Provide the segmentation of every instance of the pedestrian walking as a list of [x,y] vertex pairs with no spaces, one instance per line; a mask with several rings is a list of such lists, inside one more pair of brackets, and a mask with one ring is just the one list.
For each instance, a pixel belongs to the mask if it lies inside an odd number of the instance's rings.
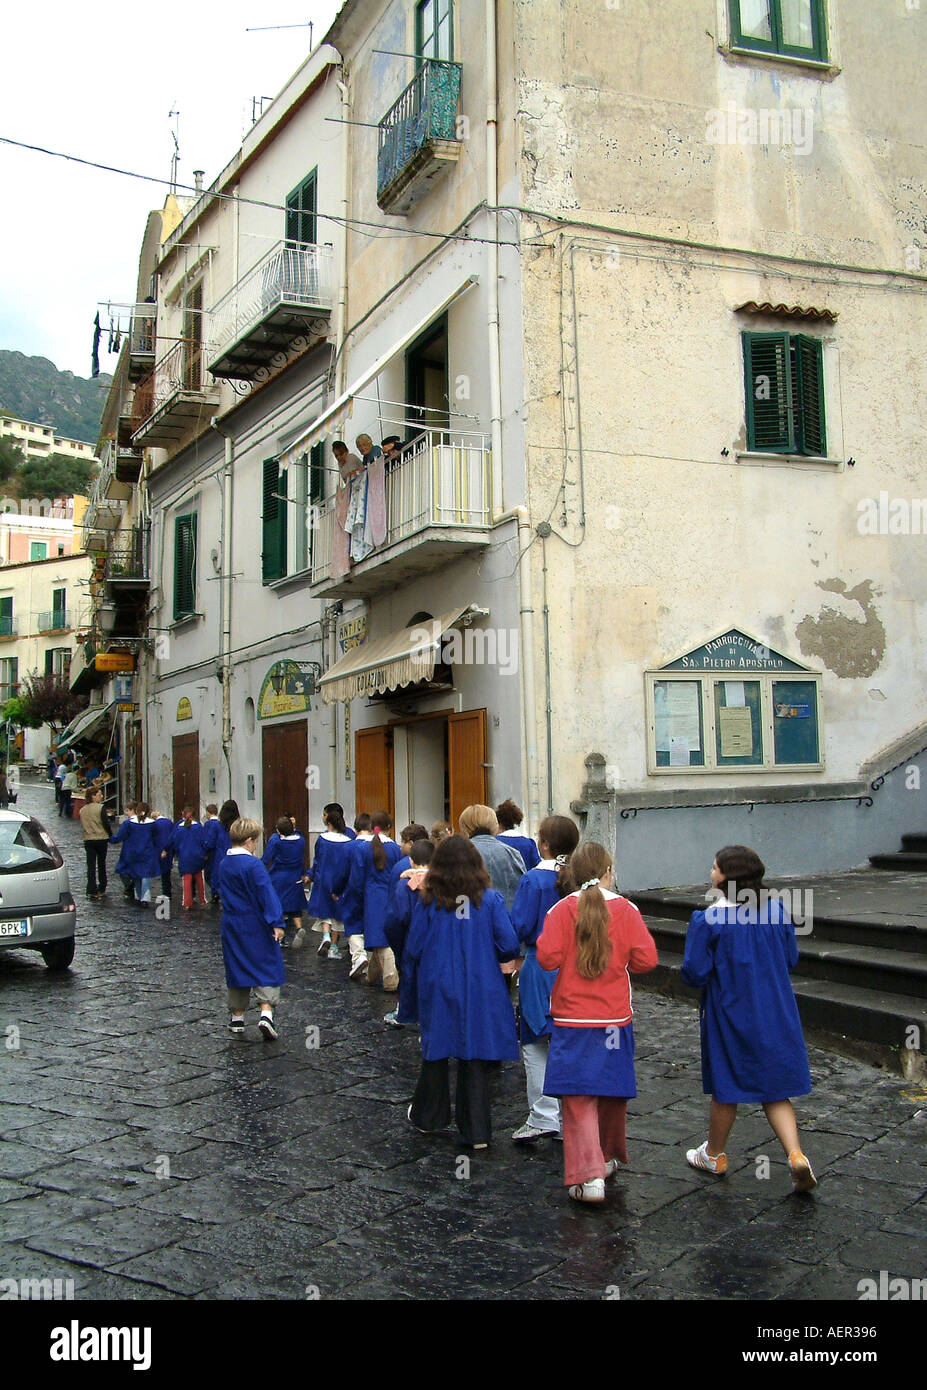
[[98,786],[90,789],[87,800],[79,813],[83,834],[87,871],[87,896],[94,901],[105,897],[107,886],[106,858],[109,840],[112,833],[112,826],[109,815],[103,804],[103,788]]
[[[359,841],[353,852],[349,891],[363,901],[363,948],[367,958],[366,983],[374,986],[381,978],[385,992],[398,991],[399,979],[394,957],[385,933],[390,887],[390,870],[402,857],[402,851],[388,833],[392,828],[392,819],[384,809],[372,813],[372,834],[369,841]],[[353,968],[350,977],[356,978]]]
[[132,880],[136,903],[147,908],[150,904],[150,880],[160,873],[160,862],[154,847],[154,820],[149,815],[149,806],[144,801],[136,804],[134,816],[124,821],[117,832],[111,838],[111,843],[125,843],[124,873]]
[[192,909],[195,890],[199,907],[205,906],[205,885],[203,871],[205,860],[205,844],[203,827],[195,815],[195,807],[187,805],[182,808],[182,818],[175,827],[169,843],[177,858],[177,866],[182,882],[182,910],[187,911]]
[[717,899],[708,909],[693,913],[687,933],[682,975],[688,984],[703,989],[700,1011],[703,1089],[711,1098],[708,1139],[685,1155],[690,1166],[721,1176],[727,1171],[726,1145],[740,1103],[762,1104],[768,1121],[785,1151],[795,1190],[803,1193],[818,1185],[810,1164],[802,1151],[791,1097],[810,1093],[811,1081],[807,1053],[790,974],[800,959],[794,927],[782,902],[763,888],[764,863],[750,847],[733,844],[717,851],[710,876]]
[[59,815],[63,815],[68,818],[73,818],[73,796],[79,789],[79,777],[76,764],[72,764],[66,771],[61,784],[61,802],[59,806]]
[[473,805],[462,811],[458,819],[460,832],[471,839],[483,859],[490,877],[491,887],[502,893],[507,911],[511,912],[519,881],[525,872],[525,863],[520,853],[501,839],[497,839],[499,824],[494,811],[489,806]]
[[441,1131],[451,1120],[448,1059],[457,1058],[455,1115],[462,1141],[476,1149],[485,1149],[491,1140],[491,1116],[487,1064],[519,1056],[513,1012],[499,964],[518,955],[518,942],[501,894],[490,887],[489,876],[478,850],[466,837],[453,835],[437,846],[417,902],[413,904],[411,925],[403,954],[415,967],[422,1056],[420,1075],[408,1113],[409,1121],[423,1132]]
[[231,846],[230,827],[240,816],[238,804],[233,798],[223,803],[219,810],[214,838],[207,838],[207,850],[211,842],[213,850],[212,875],[212,887],[215,901],[221,900],[221,874],[227,852]]
[[650,972],[657,964],[657,949],[637,907],[612,891],[612,858],[601,844],[591,841],[580,845],[570,857],[568,887],[572,891],[548,912],[537,945],[537,963],[542,969],[559,971],[551,992],[551,1012],[554,1026],[544,1083],[544,1094],[561,1097],[564,1147],[564,1179],[571,1199],[592,1203],[605,1201],[605,1179],[615,1174],[619,1161],[627,1163],[626,1130],[627,1099],[636,1096],[630,974]]
[[[128,842],[123,838],[122,846],[114,871],[117,876],[122,879],[124,890],[124,896],[128,899],[133,899],[135,894],[133,877],[128,867]],[[136,805],[135,801],[126,802],[124,823],[136,819],[135,813]],[[110,836],[110,842],[115,843],[114,835]]]
[[354,842],[354,835],[348,833],[341,804],[331,803],[323,807],[323,822],[326,828],[317,838],[310,872],[307,877],[311,885],[306,911],[317,920],[322,927],[323,938],[316,953],[331,960],[341,959],[338,942],[344,930],[343,911],[333,895],[333,883],[347,880],[350,869],[350,847]]
[[230,845],[222,864],[222,944],[228,992],[229,1030],[238,1036],[244,1033],[244,1014],[253,996],[260,1006],[259,1028],[264,1039],[270,1042],[278,1037],[274,1014],[285,978],[281,946],[284,934],[284,913],[267,870],[257,855],[257,847],[262,835],[261,824],[251,819],[238,817],[229,828]]
[[162,896],[170,900],[172,893],[172,870],[174,862],[174,851],[172,840],[176,825],[169,816],[153,813],[155,826],[153,839],[156,853],[159,860]]
[[339,907],[351,960],[349,978],[357,978],[366,973],[368,960],[364,947],[364,907],[363,894],[359,890],[353,870],[355,858],[364,844],[373,840],[371,815],[362,812],[356,815],[354,821],[355,838],[347,855],[339,861],[332,887],[332,894]]
[[62,795],[62,785],[66,774],[68,770],[67,765],[62,758],[56,764],[54,777],[55,783],[55,798],[58,809],[58,814],[60,818],[63,814]]
[[528,1114],[526,1122],[511,1136],[516,1143],[533,1142],[545,1135],[562,1137],[561,1107],[558,1098],[544,1094],[544,1080],[553,1028],[550,1018],[550,996],[556,974],[541,969],[537,961],[537,942],[548,911],[561,900],[569,875],[562,872],[579,841],[579,831],[572,819],[562,816],[551,816],[542,821],[538,834],[539,863],[525,874],[519,883],[512,912],[512,922],[525,954],[518,976],[518,1028],[526,1080]]
[[0,809],[8,809],[10,802],[10,792],[5,768],[0,768]]
[[414,966],[404,951],[411,920],[414,894],[420,890],[427,876],[427,870],[435,851],[435,845],[428,839],[414,839],[409,847],[409,868],[403,868],[404,860],[398,861],[392,872],[401,869],[388,913],[385,928],[388,943],[392,950],[399,975],[398,1007],[384,1015],[384,1024],[391,1027],[413,1026],[419,1021]]
[[496,807],[496,816],[500,829],[498,837],[521,854],[527,871],[537,867],[541,857],[536,842],[521,832],[523,812],[510,797]]
[[286,923],[295,933],[293,944],[302,927],[302,913],[306,904],[304,889],[306,843],[304,837],[296,830],[291,816],[285,815],[277,819],[275,833],[269,837],[262,861],[268,871],[276,893],[281,902]]
[[204,870],[204,876],[209,894],[209,900],[212,904],[217,901],[217,896],[213,890],[212,884],[213,876],[213,865],[216,843],[218,805],[214,803],[208,803],[205,808],[206,813],[203,822],[205,855]]

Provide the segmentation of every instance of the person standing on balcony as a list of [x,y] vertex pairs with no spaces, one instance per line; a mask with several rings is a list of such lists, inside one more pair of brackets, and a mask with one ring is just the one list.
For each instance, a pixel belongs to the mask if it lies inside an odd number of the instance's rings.
[[386,469],[383,450],[373,442],[368,433],[357,436],[356,443],[366,469],[367,492],[366,497],[364,541],[372,548],[382,545],[386,538],[387,526],[385,483]]
[[333,442],[332,451],[339,468],[342,483],[349,483],[351,478],[362,470],[363,464],[361,460],[356,454],[350,453],[345,442],[340,440]]

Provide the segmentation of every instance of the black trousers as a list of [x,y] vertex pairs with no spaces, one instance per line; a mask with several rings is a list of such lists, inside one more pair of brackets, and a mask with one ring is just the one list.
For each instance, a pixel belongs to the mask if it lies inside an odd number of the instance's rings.
[[[487,1062],[477,1059],[467,1061],[458,1059],[454,1118],[462,1139],[466,1144],[487,1143],[491,1140],[491,1110],[488,1089]],[[427,1131],[436,1131],[444,1128],[450,1123],[451,1113],[448,1058],[434,1061],[423,1061],[411,1108],[411,1121],[418,1128]]]
[[87,866],[87,891],[88,895],[105,892],[107,884],[106,859],[108,844],[108,840],[85,840],[84,844]]

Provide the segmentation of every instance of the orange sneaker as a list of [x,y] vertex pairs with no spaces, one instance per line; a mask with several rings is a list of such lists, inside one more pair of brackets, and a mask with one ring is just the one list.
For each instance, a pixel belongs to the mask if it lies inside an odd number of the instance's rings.
[[686,1158],[688,1163],[694,1168],[712,1173],[719,1176],[726,1174],[728,1163],[725,1153],[712,1157],[707,1154],[707,1140],[699,1148],[687,1151]]
[[793,1149],[789,1155],[789,1166],[795,1192],[808,1192],[818,1185],[809,1161],[799,1149]]

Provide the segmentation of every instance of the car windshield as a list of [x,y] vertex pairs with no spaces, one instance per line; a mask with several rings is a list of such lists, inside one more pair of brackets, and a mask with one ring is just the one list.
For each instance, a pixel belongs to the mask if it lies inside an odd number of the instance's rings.
[[50,837],[35,821],[0,821],[0,873],[23,873],[55,869],[62,862]]

